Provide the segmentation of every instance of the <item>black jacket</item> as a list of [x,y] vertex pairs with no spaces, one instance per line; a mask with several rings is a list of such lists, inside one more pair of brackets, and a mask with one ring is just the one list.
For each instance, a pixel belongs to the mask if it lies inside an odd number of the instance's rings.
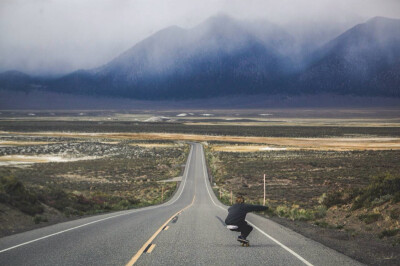
[[266,210],[269,208],[268,207],[260,205],[253,205],[242,203],[240,204],[235,204],[231,206],[228,210],[228,215],[226,219],[225,218],[225,223],[228,225],[237,225],[240,223],[245,221],[246,214],[249,212],[256,211],[261,211]]

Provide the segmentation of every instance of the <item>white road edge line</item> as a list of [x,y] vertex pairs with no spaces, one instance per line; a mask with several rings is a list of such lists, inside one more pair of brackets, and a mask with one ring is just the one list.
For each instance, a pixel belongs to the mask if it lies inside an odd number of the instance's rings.
[[187,178],[188,170],[191,160],[193,152],[193,149],[194,145],[192,144],[190,151],[188,160],[185,168],[183,185],[179,195],[178,195],[174,201],[168,203],[150,207],[141,209],[134,210],[127,213],[124,213],[112,216],[97,220],[84,224],[71,228],[64,230],[48,235],[32,240],[13,246],[2,250],[0,250],[0,254],[1,253],[29,244],[57,235],[70,231],[86,226],[103,221],[121,216],[127,215],[138,212],[148,210],[154,209],[156,208],[168,206],[176,202],[181,196],[185,186]]
[[[274,242],[290,253],[301,261],[305,264],[309,266],[313,266],[313,265],[294,251],[263,231],[252,223],[248,222],[251,225],[260,232]],[[215,203],[214,199],[213,199],[209,189],[208,186],[207,178],[208,174],[206,176],[207,171],[205,165],[205,158],[203,146],[201,145],[202,156],[203,172],[205,182],[208,193],[214,205],[226,211],[228,211],[226,209],[219,205]]]

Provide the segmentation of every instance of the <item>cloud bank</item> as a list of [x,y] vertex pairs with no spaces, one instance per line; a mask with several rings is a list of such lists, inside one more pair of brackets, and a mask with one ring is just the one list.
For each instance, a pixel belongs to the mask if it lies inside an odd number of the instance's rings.
[[56,75],[63,74],[76,70],[96,67],[109,61],[141,40],[161,29],[173,25],[189,28],[194,26],[213,15],[223,13],[239,19],[254,20],[264,19],[282,26],[299,40],[304,40],[315,32],[322,42],[354,25],[375,16],[400,18],[400,1],[396,0],[248,0],[168,0],[122,0],[118,1],[106,0],[40,0],[36,1],[22,0],[1,0],[0,5],[0,72],[8,70],[17,70],[36,75]]

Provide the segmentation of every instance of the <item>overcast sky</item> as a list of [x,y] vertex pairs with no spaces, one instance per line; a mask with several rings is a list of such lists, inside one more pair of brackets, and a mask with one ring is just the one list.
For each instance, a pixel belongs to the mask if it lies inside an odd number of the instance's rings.
[[349,27],[375,16],[400,18],[400,0],[85,0],[0,0],[0,72],[13,69],[32,74],[60,74],[84,68],[91,68],[104,64],[149,35],[167,26],[176,25],[186,28],[190,28],[211,16],[220,13],[228,14],[239,19],[265,19],[288,28],[299,23],[324,25],[328,24],[340,27]]

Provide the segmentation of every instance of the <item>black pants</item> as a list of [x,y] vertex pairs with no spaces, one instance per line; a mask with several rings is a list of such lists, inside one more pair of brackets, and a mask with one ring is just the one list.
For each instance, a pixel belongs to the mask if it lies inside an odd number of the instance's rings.
[[237,231],[240,231],[242,236],[246,238],[250,233],[253,229],[253,227],[249,225],[248,224],[246,221],[244,221],[242,222],[237,225],[238,227]]

